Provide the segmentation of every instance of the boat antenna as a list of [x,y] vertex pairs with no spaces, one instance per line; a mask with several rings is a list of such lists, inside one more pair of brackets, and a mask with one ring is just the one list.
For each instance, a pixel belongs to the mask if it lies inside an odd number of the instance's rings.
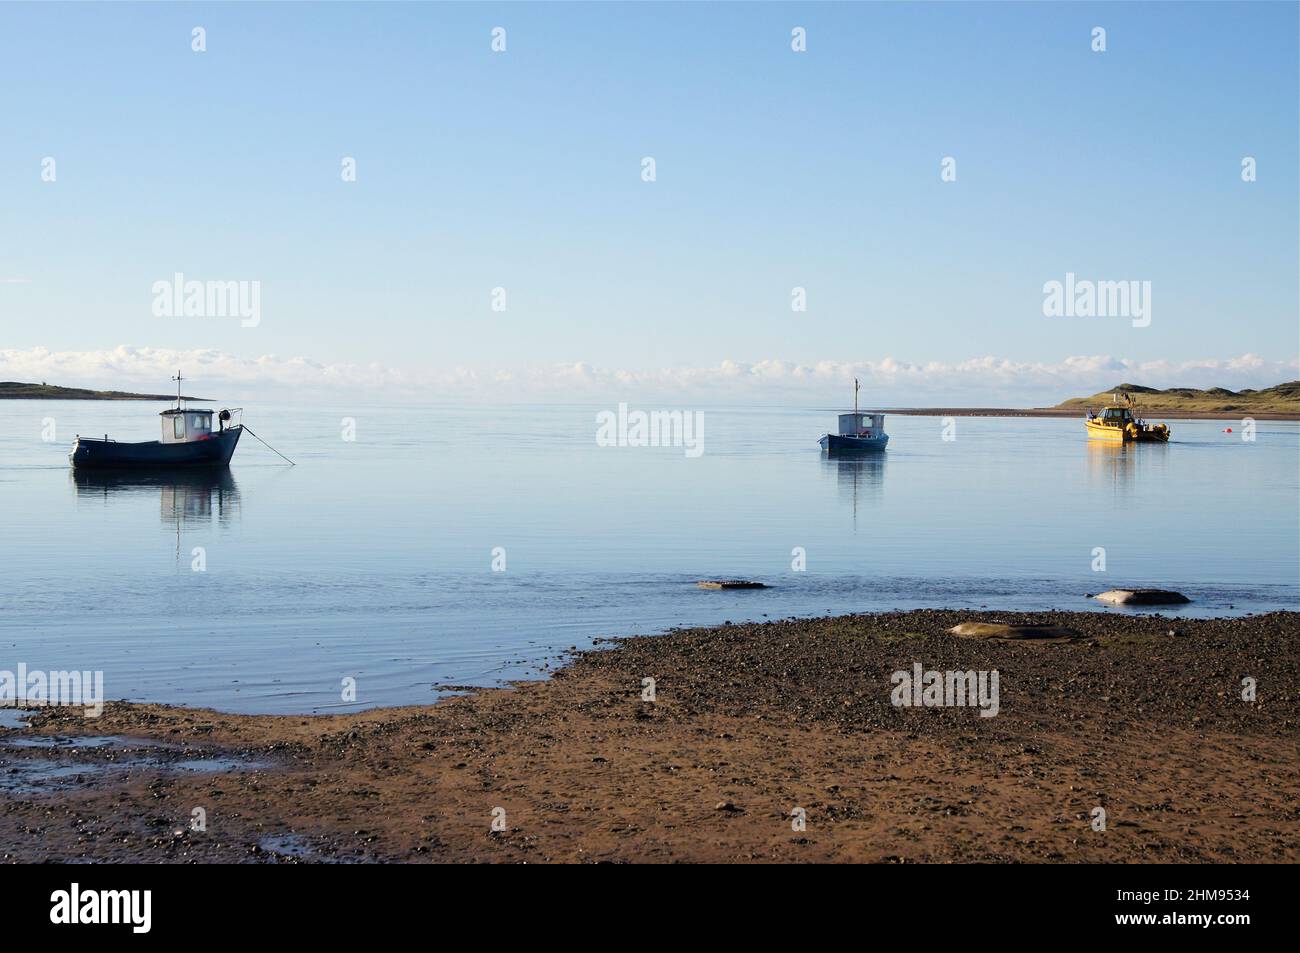
[[171,379],[177,383],[177,408],[178,410],[182,409],[181,382],[183,379],[180,370],[178,369],[177,374],[171,378]]
[[[858,380],[855,376],[854,382],[855,386],[854,409],[855,417],[858,412],[858,393],[860,385]],[[855,421],[855,428],[857,425]]]

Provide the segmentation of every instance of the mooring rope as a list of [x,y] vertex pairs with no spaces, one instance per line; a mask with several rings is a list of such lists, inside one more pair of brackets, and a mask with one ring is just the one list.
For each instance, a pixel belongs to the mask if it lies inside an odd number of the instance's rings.
[[296,466],[296,464],[286,456],[277,450],[261,438],[246,425],[242,425],[244,430],[245,430],[278,455],[292,466]]

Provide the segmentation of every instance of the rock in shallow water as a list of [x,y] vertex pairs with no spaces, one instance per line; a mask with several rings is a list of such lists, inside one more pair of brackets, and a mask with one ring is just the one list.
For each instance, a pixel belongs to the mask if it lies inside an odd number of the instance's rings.
[[1112,589],[1094,596],[1097,600],[1115,605],[1150,605],[1181,604],[1190,603],[1190,599],[1180,593],[1171,590],[1151,589]]

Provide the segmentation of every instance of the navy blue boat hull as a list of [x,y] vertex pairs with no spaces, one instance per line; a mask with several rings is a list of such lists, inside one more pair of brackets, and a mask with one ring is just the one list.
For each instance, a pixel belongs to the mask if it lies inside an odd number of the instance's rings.
[[848,435],[842,435],[826,434],[818,441],[823,450],[832,451],[877,451],[884,450],[890,437],[884,433],[878,437],[865,438]]
[[228,466],[242,432],[242,425],[213,433],[208,439],[166,445],[158,441],[132,443],[92,438],[79,437],[68,458],[75,469],[115,469],[120,470],[166,468],[211,468]]

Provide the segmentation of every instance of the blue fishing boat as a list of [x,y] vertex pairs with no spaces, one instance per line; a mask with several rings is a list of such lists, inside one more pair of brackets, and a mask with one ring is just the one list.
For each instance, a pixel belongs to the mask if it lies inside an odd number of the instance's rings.
[[[180,391],[180,372],[174,378],[178,390],[176,407],[160,412],[161,440],[145,442],[123,442],[111,439],[106,435],[101,438],[77,436],[68,460],[75,469],[105,469],[120,470],[166,468],[211,468],[228,466],[244,428],[242,423],[228,426],[239,409],[210,410],[187,407]],[[218,428],[212,429],[214,417]]]
[[838,434],[825,434],[818,442],[823,450],[832,452],[847,451],[875,451],[884,450],[890,437],[884,432],[884,414],[877,412],[859,412],[858,404],[859,381],[855,378],[854,412],[838,415]]

